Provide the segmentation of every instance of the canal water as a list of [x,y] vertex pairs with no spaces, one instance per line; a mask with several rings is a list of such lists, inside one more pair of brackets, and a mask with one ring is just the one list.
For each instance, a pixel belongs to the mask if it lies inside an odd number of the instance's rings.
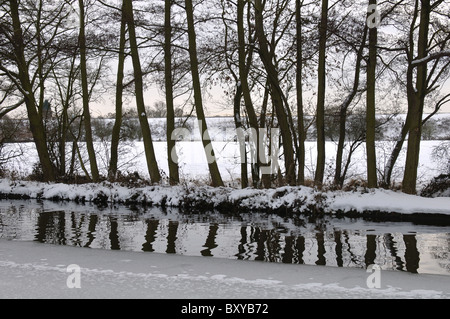
[[274,214],[256,213],[208,212],[194,213],[173,208],[133,208],[122,206],[100,208],[94,205],[81,205],[70,203],[1,200],[0,205],[0,239],[30,241],[52,244],[101,249],[148,252],[262,261],[268,262],[365,268],[375,263],[385,269],[417,273],[450,275],[450,226],[419,225],[408,222],[374,222],[361,219],[301,216],[282,216]]

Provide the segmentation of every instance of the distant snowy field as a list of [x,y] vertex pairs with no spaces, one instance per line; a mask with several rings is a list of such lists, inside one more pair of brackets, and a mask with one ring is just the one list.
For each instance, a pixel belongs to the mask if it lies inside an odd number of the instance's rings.
[[[201,142],[197,141],[190,142],[177,142],[177,149],[181,177],[186,181],[196,181],[207,184],[209,180],[209,173],[205,153]],[[237,142],[212,142],[222,177],[229,186],[238,186],[240,175],[240,159],[239,146]],[[141,177],[149,179],[145,158],[143,143],[135,141],[123,145],[122,152],[119,158],[119,169],[124,173],[138,172]],[[433,149],[443,141],[422,141],[418,174],[418,188],[425,186],[432,178],[444,173],[442,162],[432,156]],[[22,144],[10,144],[6,146],[7,150],[16,150],[20,148],[24,154],[4,164],[6,168],[17,173],[18,177],[25,177],[31,173],[34,165],[38,160],[34,143],[24,143]],[[347,176],[347,182],[352,179],[366,179],[366,162],[365,145],[363,144],[354,152]],[[306,165],[305,170],[306,178],[313,179],[316,159],[316,142],[306,142]],[[109,159],[109,145],[105,143],[96,143],[97,159],[101,173],[106,176]],[[335,142],[327,142],[326,147],[327,161],[325,177],[327,182],[331,182],[333,177],[336,146]],[[378,142],[377,149],[378,169],[383,170],[391,150],[394,145],[394,141]],[[155,151],[160,169],[168,176],[167,151],[167,142],[154,142]],[[406,149],[405,145],[396,164],[392,178],[392,182],[401,182],[403,177],[403,167],[405,159]],[[86,167],[89,171],[87,155],[84,151]],[[76,173],[84,175],[78,164]],[[280,169],[284,170],[283,162],[279,161]]]

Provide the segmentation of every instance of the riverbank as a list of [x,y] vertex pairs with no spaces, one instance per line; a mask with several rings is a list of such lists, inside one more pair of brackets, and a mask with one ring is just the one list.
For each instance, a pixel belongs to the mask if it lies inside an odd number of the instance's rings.
[[450,225],[450,197],[427,198],[384,189],[368,189],[362,188],[350,192],[338,191],[320,191],[314,188],[301,186],[295,187],[283,187],[265,190],[255,189],[238,189],[227,187],[213,188],[215,187],[193,185],[128,187],[113,183],[104,182],[97,184],[86,184],[76,185],[70,184],[44,183],[4,179],[0,181],[0,198],[15,199],[30,199],[60,201],[72,201],[78,203],[92,203],[102,206],[114,204],[152,206],[165,207],[175,207],[201,211],[210,210],[241,212],[258,211],[283,214],[329,214],[337,217],[344,216],[381,220],[394,220],[428,222]]

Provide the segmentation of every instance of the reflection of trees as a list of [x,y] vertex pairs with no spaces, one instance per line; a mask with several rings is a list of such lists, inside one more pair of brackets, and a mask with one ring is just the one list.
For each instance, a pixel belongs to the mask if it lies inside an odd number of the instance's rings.
[[324,233],[322,232],[316,232],[316,234],[315,235],[318,249],[317,250],[317,261],[314,263],[317,265],[326,265],[326,261],[325,254],[326,251],[324,243]]
[[346,250],[350,257],[350,263],[353,264],[357,265],[359,264],[357,255],[354,254],[351,250],[350,239],[349,232],[346,230],[343,231],[344,242],[347,248]]
[[420,254],[417,248],[417,240],[415,235],[407,234],[406,234],[402,236],[406,247],[405,252],[406,270],[409,272],[413,273],[417,273],[418,267],[419,269]]
[[339,230],[335,230],[334,233],[335,248],[336,258],[336,262],[338,267],[342,267],[343,265],[343,261],[342,250],[343,246],[341,240],[341,231]]
[[73,234],[71,238],[71,241],[74,246],[77,246],[81,247],[82,245],[82,228],[84,224],[85,218],[85,214],[81,214],[81,215],[77,224],[77,222],[76,215],[80,215],[73,212],[71,212],[70,217],[71,223],[71,227]]
[[167,246],[166,253],[176,253],[176,247],[177,233],[179,222],[177,221],[169,221],[168,229],[167,242]]
[[285,236],[285,245],[284,252],[282,255],[282,262],[285,263],[292,263],[293,261],[294,251],[293,247],[295,239],[295,237],[293,236]]
[[50,220],[51,213],[43,213],[45,212],[38,214],[37,225],[36,227],[37,231],[35,238],[36,241],[44,243],[46,242],[46,237],[47,228],[52,226],[48,224],[50,224],[51,218]]
[[38,215],[37,226],[37,233],[35,237],[35,241],[45,243],[49,243],[62,245],[66,245],[65,230],[65,212],[61,211],[62,212],[43,212]]
[[238,246],[238,251],[237,258],[240,260],[244,259],[244,254],[246,253],[245,244],[247,244],[247,227],[245,226],[241,226],[240,231],[241,237],[240,242]]
[[295,261],[300,264],[304,264],[303,255],[303,254],[305,250],[305,237],[303,236],[298,236],[296,239],[295,245],[296,251],[296,257],[294,257],[294,261]]
[[281,249],[280,240],[280,233],[278,233],[275,229],[268,231],[268,239],[267,243],[268,251],[268,257],[269,261],[274,262],[279,262],[280,260],[280,253]]
[[376,235],[372,234],[367,234],[366,237],[366,252],[364,257],[365,259],[365,265],[368,266],[375,264],[376,254]]
[[57,243],[63,245],[67,244],[66,243],[65,228],[65,213],[64,211],[60,211],[53,215],[57,217],[57,221],[56,225],[57,225],[56,229],[56,233]]
[[88,240],[84,246],[85,247],[90,247],[95,238],[96,226],[98,222],[98,217],[96,214],[92,214],[89,216],[88,231],[87,236]]
[[213,256],[211,252],[211,250],[212,250],[218,246],[215,241],[216,237],[217,237],[217,233],[219,226],[217,223],[212,223],[214,224],[210,224],[208,235],[205,243],[206,244],[202,246],[208,248],[201,251],[201,256]]
[[111,250],[120,250],[120,243],[118,231],[118,225],[117,218],[115,217],[109,216],[110,226],[110,232],[109,236],[110,242],[110,246]]
[[[325,224],[314,221],[313,227],[308,227],[303,234],[294,234],[289,224],[287,227],[274,218],[266,223],[258,226],[250,226],[230,223],[238,240],[237,247],[238,252],[235,256],[239,259],[252,259],[264,261],[304,264],[305,262],[318,265],[332,265],[352,267],[361,267],[385,261],[390,268],[415,273],[419,271],[420,257],[419,246],[436,259],[438,264],[445,269],[449,266],[448,257],[450,242],[450,234],[437,234],[418,236],[414,234],[392,234],[388,233],[380,235],[370,234],[361,235],[356,231],[335,229],[327,233]],[[184,223],[176,220],[143,217],[139,214],[119,215],[95,213],[60,212],[40,212],[33,221],[35,241],[64,245],[68,244],[89,247],[95,242],[103,240],[100,247],[116,250],[125,248],[130,229],[127,225],[134,228],[141,220],[144,226],[145,240],[140,248],[144,251],[155,252],[157,242],[167,240],[167,247],[161,249],[167,253],[183,253],[184,246],[195,246],[196,252],[204,256],[214,256],[221,235],[219,222],[214,222],[217,218],[210,219],[206,216],[196,217],[196,222],[186,218]],[[16,231],[15,227],[19,226],[23,217],[18,216],[13,220],[12,215],[2,214],[0,218],[0,232]],[[194,233],[203,237],[203,248],[198,249],[198,242],[192,244],[189,240]],[[236,247],[225,247],[223,251],[234,254]],[[189,227],[188,222],[198,227]],[[294,220],[283,220],[285,224]],[[209,220],[208,224],[203,224]]]
[[397,270],[403,270],[403,262],[397,253],[397,248],[395,247],[395,243],[394,238],[392,234],[385,234],[384,237],[384,241],[389,250],[390,254],[394,259],[394,260],[396,267]]
[[284,252],[282,255],[282,262],[287,263],[304,264],[303,255],[305,248],[305,238],[301,235],[297,236],[285,236],[285,245]]
[[147,224],[147,228],[145,237],[145,241],[142,246],[142,250],[146,252],[154,252],[153,243],[155,242],[157,231],[159,224],[160,221],[155,219],[146,219],[145,222]]
[[280,234],[276,230],[272,230],[260,229],[259,227],[255,227],[253,231],[251,236],[252,242],[256,242],[257,244],[255,260],[277,262],[281,260],[280,256],[281,252],[280,239]]
[[255,227],[253,232],[252,234],[254,239],[253,241],[257,243],[256,254],[255,260],[265,261],[265,242],[267,238],[266,233],[268,231],[264,231],[259,228],[260,227]]

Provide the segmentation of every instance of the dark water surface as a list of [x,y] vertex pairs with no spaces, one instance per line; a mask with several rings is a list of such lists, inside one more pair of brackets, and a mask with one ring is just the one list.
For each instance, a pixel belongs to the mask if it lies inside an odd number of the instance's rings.
[[365,268],[369,265],[378,264],[384,269],[404,271],[415,273],[428,273],[450,275],[450,227],[418,225],[402,222],[386,222],[380,223],[348,218],[337,219],[300,216],[283,216],[259,213],[236,214],[220,212],[191,213],[177,209],[144,208],[135,209],[119,206],[100,209],[93,205],[78,205],[71,203],[62,203],[27,201],[4,201],[0,202],[0,239],[35,241],[54,244],[105,249],[139,251],[263,261],[271,262]]

